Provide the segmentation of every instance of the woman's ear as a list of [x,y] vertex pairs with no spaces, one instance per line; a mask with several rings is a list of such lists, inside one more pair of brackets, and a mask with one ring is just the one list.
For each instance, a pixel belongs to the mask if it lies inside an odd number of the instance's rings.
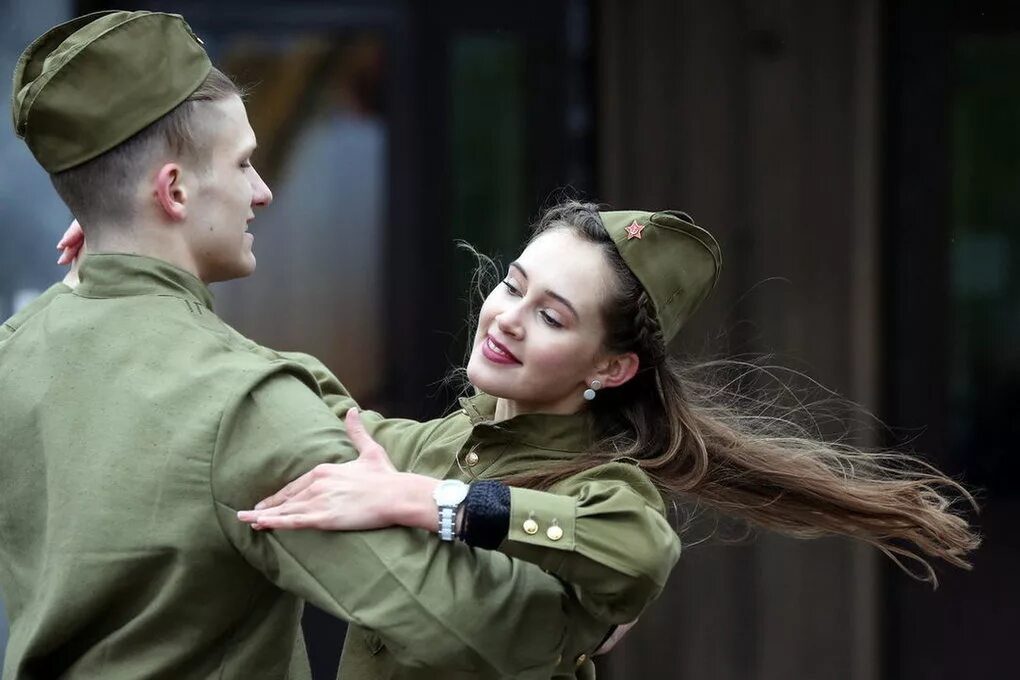
[[599,365],[593,378],[601,383],[603,388],[616,387],[624,384],[633,378],[640,367],[640,361],[636,353],[629,352],[623,354],[613,355],[602,361]]
[[156,202],[168,218],[173,221],[183,221],[187,215],[187,192],[183,185],[181,167],[175,163],[167,163],[158,170],[154,180],[153,193]]

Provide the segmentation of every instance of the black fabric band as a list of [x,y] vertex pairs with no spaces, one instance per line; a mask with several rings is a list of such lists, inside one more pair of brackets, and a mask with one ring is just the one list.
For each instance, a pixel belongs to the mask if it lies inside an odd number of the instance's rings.
[[493,550],[499,547],[509,533],[511,496],[509,487],[504,483],[493,480],[485,480],[472,483],[464,502],[464,513],[460,535],[461,540],[474,547]]

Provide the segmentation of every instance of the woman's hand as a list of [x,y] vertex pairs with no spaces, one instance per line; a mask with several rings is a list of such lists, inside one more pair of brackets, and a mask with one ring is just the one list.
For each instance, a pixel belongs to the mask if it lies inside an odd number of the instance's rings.
[[385,450],[367,434],[356,409],[351,409],[346,416],[347,433],[360,455],[356,460],[341,464],[321,464],[256,505],[254,510],[237,512],[239,520],[250,524],[256,529],[284,529],[367,530],[399,525],[436,529],[439,517],[431,493],[438,481],[427,477],[398,472],[391,463]]
[[78,221],[74,220],[62,236],[56,247],[61,253],[57,261],[58,265],[70,264],[71,266],[63,281],[64,284],[73,288],[77,286],[79,282],[78,271],[85,254],[86,246],[84,233]]
[[57,262],[60,265],[65,265],[71,263],[78,258],[85,245],[85,236],[78,220],[74,220],[70,225],[61,238],[56,246],[61,253]]
[[631,629],[637,623],[637,619],[627,624],[619,625],[614,628],[613,632],[600,646],[594,653],[596,655],[601,655],[609,653]]

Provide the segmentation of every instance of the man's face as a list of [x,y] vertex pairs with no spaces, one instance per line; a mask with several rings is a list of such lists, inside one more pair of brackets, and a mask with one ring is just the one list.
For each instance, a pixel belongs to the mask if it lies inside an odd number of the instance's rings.
[[272,193],[251,164],[250,159],[256,147],[256,138],[248,120],[241,97],[233,96],[227,99],[206,104],[210,109],[203,112],[207,119],[208,129],[203,131],[208,142],[206,168],[195,177],[193,196],[188,197],[187,237],[200,278],[207,283],[245,277],[255,270],[256,261],[253,251],[253,235],[247,231],[248,224],[254,217],[254,208],[268,205],[272,200]]

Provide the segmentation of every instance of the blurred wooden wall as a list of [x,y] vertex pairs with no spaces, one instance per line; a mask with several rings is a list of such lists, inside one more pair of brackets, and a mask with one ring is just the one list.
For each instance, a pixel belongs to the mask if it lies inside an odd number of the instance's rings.
[[[684,209],[717,235],[725,252],[722,284],[684,340],[690,349],[769,352],[863,405],[877,409],[879,251],[877,246],[879,61],[881,31],[880,0],[643,0],[598,2],[596,38],[600,199],[617,208]],[[872,550],[835,538],[805,543],[762,533],[749,544],[698,544],[685,552],[667,590],[620,647],[600,663],[603,678],[677,678],[703,680],[874,680],[880,676],[879,556]]]

